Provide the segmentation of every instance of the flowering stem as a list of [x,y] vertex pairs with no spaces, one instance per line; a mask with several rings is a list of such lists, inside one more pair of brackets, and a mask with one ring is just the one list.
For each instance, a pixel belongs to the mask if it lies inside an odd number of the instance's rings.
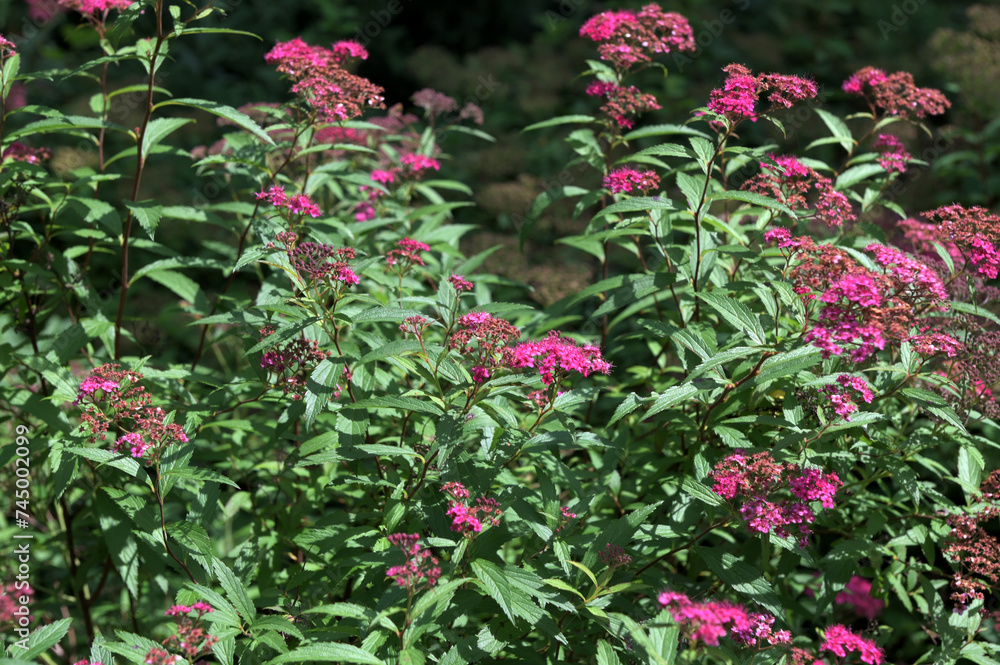
[[[143,144],[146,130],[149,124],[153,108],[153,99],[155,84],[156,65],[161,48],[166,39],[163,29],[163,0],[157,0],[155,8],[157,32],[156,44],[149,56],[149,72],[146,99],[146,107],[142,122],[136,133],[136,157],[137,161],[131,200],[134,204],[138,199],[146,156],[143,153]],[[128,264],[129,243],[133,221],[135,217],[134,212],[130,207],[125,223],[122,240],[121,286],[118,310],[115,325],[115,359],[121,358],[122,337],[121,330],[129,285]]]

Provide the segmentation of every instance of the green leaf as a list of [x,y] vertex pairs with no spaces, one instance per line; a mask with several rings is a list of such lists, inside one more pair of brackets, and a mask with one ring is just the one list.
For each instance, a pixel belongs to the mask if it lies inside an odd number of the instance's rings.
[[606,640],[599,640],[597,644],[597,665],[621,665],[621,661],[619,659],[612,646]]
[[19,71],[20,61],[20,55],[16,52],[9,56],[3,66],[2,73],[2,89],[0,89],[0,97],[5,99],[9,96],[10,90]]
[[753,567],[730,554],[714,548],[694,547],[695,551],[724,582],[740,593],[748,597],[766,609],[777,617],[784,616],[782,604],[777,595],[768,582]]
[[163,213],[163,207],[156,200],[150,199],[149,200],[133,202],[126,200],[125,205],[139,222],[142,227],[152,240],[155,232]]
[[306,408],[303,417],[303,425],[306,430],[310,429],[318,417],[327,407],[337,390],[337,385],[343,374],[343,364],[333,362],[329,359],[324,359],[313,369],[307,380],[304,401]]
[[684,125],[670,124],[658,124],[643,127],[639,129],[631,131],[622,138],[627,141],[654,136],[679,135],[700,136],[706,138],[711,138],[708,134]]
[[732,294],[724,295],[717,292],[698,292],[698,296],[712,307],[717,313],[731,325],[747,335],[758,345],[766,345],[766,334],[758,317],[742,302],[734,298]]
[[171,270],[158,270],[145,275],[150,279],[161,284],[169,289],[179,298],[193,304],[198,304],[198,300],[204,300],[199,284],[185,275],[179,272]]
[[671,200],[663,197],[654,196],[650,197],[631,197],[612,204],[606,207],[594,215],[595,219],[606,215],[627,212],[646,212],[652,210],[679,210],[678,206]]
[[139,463],[133,458],[109,450],[98,448],[74,447],[66,447],[66,451],[84,458],[99,462],[102,465],[107,465],[120,470],[136,478],[144,479],[148,477]]
[[851,153],[856,143],[848,127],[840,118],[829,112],[821,108],[815,108],[816,112],[837,139],[846,152]]
[[669,388],[658,396],[653,404],[643,417],[645,419],[661,412],[691,397],[700,392],[699,388],[692,384],[688,383]]
[[217,559],[213,561],[213,569],[228,598],[245,620],[252,622],[256,617],[256,609],[247,589],[229,568],[221,560]]
[[162,141],[167,136],[181,127],[195,120],[191,118],[156,118],[149,121],[144,131],[142,141],[142,153],[144,158],[150,154],[152,149]]
[[357,647],[351,645],[338,643],[319,643],[299,647],[289,652],[278,656],[266,662],[265,665],[279,665],[283,663],[301,663],[322,662],[355,663],[363,665],[385,665],[384,661],[369,653]]
[[846,189],[860,182],[873,175],[885,173],[885,169],[877,164],[867,163],[850,167],[838,176],[835,185],[835,189],[840,190]]
[[24,660],[29,662],[49,650],[66,635],[72,622],[71,618],[64,618],[42,627],[32,632],[27,639],[27,649],[16,655],[18,659]]
[[566,124],[581,123],[592,123],[596,122],[596,118],[592,116],[577,114],[575,115],[568,115],[551,118],[547,120],[532,124],[524,128],[522,132],[532,131],[538,129]]
[[686,475],[681,482],[681,487],[682,491],[711,506],[720,506],[724,504],[723,498],[716,494],[699,481],[694,478]]
[[727,200],[736,200],[749,203],[780,212],[794,219],[798,218],[793,211],[785,205],[769,197],[752,192],[731,190],[713,194],[708,197],[708,201]]
[[529,625],[536,624],[545,614],[531,599],[525,590],[533,590],[517,577],[517,573],[524,574],[523,570],[510,566],[501,569],[495,564],[485,559],[474,559],[471,564],[471,568],[480,585],[497,603],[508,618],[517,625],[517,618],[526,620]]
[[618,406],[608,424],[608,426],[612,425],[632,412],[647,401],[645,398],[641,398],[634,392],[628,395]]
[[248,116],[233,107],[208,100],[189,98],[179,98],[166,100],[155,105],[153,111],[168,105],[176,105],[196,108],[229,120],[238,126],[249,131],[269,145],[274,145],[274,141],[257,123]]

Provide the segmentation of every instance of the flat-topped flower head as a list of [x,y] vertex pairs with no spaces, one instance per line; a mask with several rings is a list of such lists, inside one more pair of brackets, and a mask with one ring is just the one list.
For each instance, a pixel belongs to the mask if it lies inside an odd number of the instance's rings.
[[82,14],[91,15],[102,14],[111,10],[116,10],[121,11],[128,8],[133,4],[133,0],[59,0],[59,4],[66,8],[78,11]]
[[847,656],[849,652],[860,652],[861,661],[869,665],[879,665],[884,662],[885,654],[874,642],[855,633],[845,626],[840,624],[827,627],[824,631],[824,640],[820,647],[820,651],[828,651],[842,658]]
[[297,37],[289,41],[277,43],[265,56],[265,62],[276,65],[276,70],[289,76],[293,80],[292,92],[298,95],[315,110],[319,119],[329,123],[337,123],[361,116],[366,108],[384,108],[383,89],[363,78],[350,73],[343,66],[348,59],[367,59],[367,51],[357,42],[343,41],[335,43],[331,49],[307,44],[301,38]]
[[7,39],[2,35],[0,35],[0,56],[3,56],[7,52],[12,52],[16,51],[16,47],[15,43]]
[[389,567],[385,575],[391,578],[401,587],[407,588],[411,592],[421,588],[434,586],[441,575],[441,569],[438,565],[438,559],[432,556],[429,550],[423,549],[419,543],[419,534],[396,533],[388,536],[389,542],[402,550],[406,558],[404,565]]
[[922,213],[926,218],[939,224],[938,237],[951,243],[958,249],[965,261],[972,265],[978,273],[992,279],[996,279],[1000,270],[1000,215],[992,213],[985,208],[978,206],[966,208],[959,205],[949,205]]
[[533,367],[539,371],[543,384],[549,386],[555,382],[557,374],[562,375],[575,371],[586,377],[593,373],[610,374],[611,364],[604,360],[599,349],[595,346],[585,345],[581,346],[571,339],[563,338],[558,331],[551,331],[544,340],[524,342],[511,349],[509,363],[514,368]]
[[877,138],[874,144],[874,148],[880,153],[878,160],[879,165],[890,173],[901,173],[905,171],[908,163],[913,157],[905,149],[902,143],[896,136],[889,134],[880,134]]
[[939,90],[928,88],[920,88],[916,86],[912,74],[902,71],[887,75],[883,70],[872,67],[865,67],[854,74],[845,81],[842,87],[845,92],[865,97],[873,108],[887,115],[905,117],[914,116],[920,118],[930,115],[941,115],[952,104]]
[[707,106],[712,112],[726,116],[732,123],[747,119],[755,121],[758,114],[756,107],[762,96],[766,96],[770,106],[766,111],[770,111],[781,108],[787,109],[796,104],[817,96],[818,89],[815,83],[808,79],[792,75],[774,73],[766,74],[755,74],[746,66],[733,62],[722,69],[728,75],[722,87],[711,91]]
[[603,180],[603,186],[613,193],[629,193],[633,191],[648,192],[659,187],[660,179],[656,173],[650,170],[638,170],[627,167],[621,167],[610,172]]
[[[741,189],[774,198],[794,210],[803,211],[812,208],[814,212],[814,218],[830,227],[837,227],[854,221],[855,217],[849,201],[843,193],[835,190],[833,181],[804,165],[795,156],[768,154],[769,161],[760,162],[761,172],[744,182]],[[814,203],[810,203],[814,196]]]
[[590,96],[604,97],[605,101],[601,107],[602,111],[621,128],[630,128],[634,125],[633,117],[648,110],[657,110],[661,108],[653,95],[642,93],[636,86],[622,86],[609,82],[594,81],[586,89],[586,94]]
[[639,11],[608,11],[591,17],[580,29],[580,36],[599,42],[598,49],[601,59],[607,61],[620,70],[626,69],[635,64],[650,61],[653,56],[678,51],[693,51],[696,47],[692,29],[686,18],[677,13],[665,12],[656,4],[648,4]]
[[400,159],[400,163],[405,167],[407,174],[413,175],[428,170],[440,171],[440,162],[433,158],[425,155],[415,154],[405,154]]

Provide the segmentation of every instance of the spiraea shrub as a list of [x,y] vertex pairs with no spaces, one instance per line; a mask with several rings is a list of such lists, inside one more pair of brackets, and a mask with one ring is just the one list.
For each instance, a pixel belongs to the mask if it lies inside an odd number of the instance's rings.
[[[594,15],[578,31],[593,48],[580,113],[538,122],[524,130],[566,140],[573,156],[563,178],[540,195],[516,231],[526,239],[555,205],[574,210],[577,232],[558,239],[595,268],[596,282],[542,309],[516,297],[510,283],[481,270],[489,253],[462,255],[474,190],[453,178],[444,139],[455,134],[489,142],[489,109],[427,88],[388,108],[382,87],[356,73],[359,60],[378,58],[377,43],[275,41],[261,25],[262,61],[288,84],[284,99],[247,99],[242,107],[170,92],[188,74],[177,50],[186,39],[254,40],[217,22],[217,8],[169,0],[62,0],[54,7],[91,36],[92,52],[71,67],[33,72],[24,65],[19,35],[0,37],[0,256],[4,536],[10,564],[0,584],[4,663],[459,664],[480,662],[640,664],[1000,663],[997,600],[1000,572],[998,443],[1000,214],[960,201],[933,209],[905,208],[908,173],[919,166],[913,129],[932,133],[953,102],[909,73],[865,67],[838,83],[729,63],[699,107],[664,124],[643,123],[662,104],[655,87],[675,56],[697,48],[688,19],[655,5]],[[31,103],[34,89],[86,88],[90,105],[54,108]],[[210,196],[171,187],[171,178],[192,169]],[[823,134],[806,142],[785,119],[810,117]]]

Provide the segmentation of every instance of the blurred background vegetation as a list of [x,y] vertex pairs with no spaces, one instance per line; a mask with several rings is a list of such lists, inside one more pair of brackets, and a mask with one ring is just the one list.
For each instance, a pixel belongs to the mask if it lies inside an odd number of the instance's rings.
[[[491,144],[471,137],[451,135],[442,148],[452,156],[443,174],[471,185],[478,208],[460,211],[462,222],[477,224],[478,233],[468,236],[467,254],[502,244],[484,269],[524,285],[518,296],[549,304],[599,278],[580,252],[553,244],[560,236],[575,232],[587,222],[572,219],[572,206],[554,207],[520,250],[514,223],[572,156],[564,142],[565,128],[520,133],[530,123],[569,113],[595,113],[599,104],[584,95],[586,59],[597,57],[592,43],[577,36],[581,24],[596,12],[645,4],[627,0],[610,3],[587,0],[432,0],[217,0],[228,16],[216,19],[218,26],[257,33],[264,41],[238,36],[201,35],[178,41],[162,84],[176,96],[211,98],[237,107],[252,102],[277,102],[289,99],[288,86],[262,58],[274,43],[298,36],[315,45],[351,38],[364,42],[371,56],[357,71],[385,88],[387,105],[402,103],[413,112],[410,95],[426,86],[481,105],[486,114],[483,128],[498,140]],[[914,212],[953,202],[994,206],[999,189],[997,134],[1000,79],[1000,7],[964,2],[837,0],[807,3],[796,0],[688,0],[661,4],[689,18],[700,48],[695,54],[663,58],[670,75],[648,69],[639,87],[656,94],[664,109],[641,117],[640,124],[683,123],[723,80],[722,66],[739,61],[752,69],[811,76],[820,84],[825,107],[842,115],[865,110],[860,101],[841,92],[840,83],[863,65],[913,72],[919,86],[941,88],[954,103],[948,114],[931,119],[939,138],[935,141],[901,122],[891,126],[916,157],[928,158],[930,166],[912,168],[905,178],[911,183],[896,202]],[[56,11],[53,0],[0,0],[0,23],[6,36],[21,38],[22,71],[73,67],[98,52],[96,37],[71,13]],[[156,160],[156,196],[170,203],[189,204],[207,190],[183,156]],[[76,77],[58,86],[40,84],[27,89],[25,102],[85,113],[97,82]],[[742,136],[748,144],[777,143],[779,152],[797,152],[825,130],[815,114],[807,114],[785,138],[769,123],[758,123]],[[214,124],[207,118],[186,128],[185,148],[212,143],[218,137]],[[140,81],[144,74],[138,64],[111,71],[116,86]],[[55,170],[73,148],[53,146]],[[581,174],[577,185],[595,185],[599,174]],[[148,34],[150,17],[144,16],[135,27]],[[809,156],[840,160],[833,150]],[[126,115],[124,125],[138,124]]]

